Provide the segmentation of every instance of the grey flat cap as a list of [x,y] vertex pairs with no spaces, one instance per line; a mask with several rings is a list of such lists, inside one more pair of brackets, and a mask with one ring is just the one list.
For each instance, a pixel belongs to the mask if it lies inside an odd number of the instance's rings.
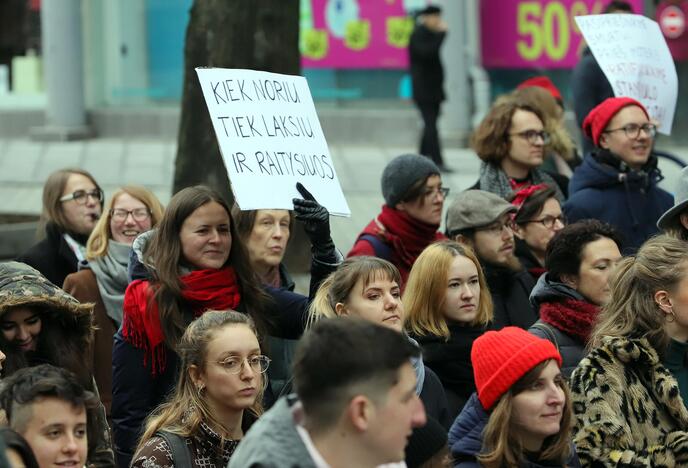
[[479,190],[468,190],[458,194],[449,207],[446,216],[446,231],[448,234],[467,229],[476,228],[487,226],[495,222],[504,214],[517,211],[516,207],[497,195],[490,192]]

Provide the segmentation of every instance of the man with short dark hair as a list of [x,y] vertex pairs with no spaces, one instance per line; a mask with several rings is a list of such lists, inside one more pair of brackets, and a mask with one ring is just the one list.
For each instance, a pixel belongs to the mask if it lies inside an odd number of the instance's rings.
[[448,209],[446,217],[446,235],[452,239],[470,246],[475,252],[479,259],[489,286],[494,308],[494,325],[497,329],[507,326],[516,326],[527,329],[539,318],[537,312],[530,304],[529,295],[535,284],[534,279],[522,266],[515,254],[514,225],[512,217],[517,208],[495,194],[480,190],[467,190],[457,196]]
[[2,381],[0,392],[0,405],[6,414],[10,427],[25,438],[35,455],[40,468],[59,466],[83,467],[87,459],[88,446],[87,425],[87,409],[98,406],[98,398],[79,384],[75,376],[65,369],[44,364],[39,366],[21,369]]
[[306,333],[299,344],[294,360],[293,375],[296,394],[280,399],[275,406],[258,420],[238,446],[229,463],[229,468],[298,466],[302,468],[355,466],[363,468],[402,462],[405,456],[404,450],[413,428],[423,426],[426,419],[424,408],[415,391],[416,379],[410,359],[420,354],[419,349],[403,336],[391,329],[354,318],[323,319]]

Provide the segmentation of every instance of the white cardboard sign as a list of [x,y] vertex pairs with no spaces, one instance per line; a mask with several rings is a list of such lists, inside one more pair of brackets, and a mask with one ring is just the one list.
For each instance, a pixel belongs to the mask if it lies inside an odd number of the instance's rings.
[[658,121],[658,130],[662,133],[670,135],[678,94],[678,78],[673,60],[659,25],[654,21],[641,15],[627,14],[601,14],[575,17],[576,23],[593,54],[610,83],[616,96],[627,96],[638,100],[646,107],[652,119]]
[[196,68],[204,96],[236,201],[242,210],[263,209],[293,209],[292,198],[301,198],[295,184],[300,181],[332,215],[350,216],[350,211],[340,186],[328,146],[319,122],[307,82],[303,77],[248,70],[213,68]]

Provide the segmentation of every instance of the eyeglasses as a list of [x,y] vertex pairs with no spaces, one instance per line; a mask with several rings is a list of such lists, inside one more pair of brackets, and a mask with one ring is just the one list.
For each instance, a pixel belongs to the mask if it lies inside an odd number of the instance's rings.
[[529,223],[540,223],[548,229],[553,229],[557,221],[563,226],[565,226],[567,221],[563,214],[558,216],[546,216],[540,219],[534,219],[526,222]]
[[98,202],[103,202],[103,193],[101,189],[96,189],[91,191],[79,190],[76,191],[71,194],[65,195],[60,198],[59,201],[64,202],[74,200],[77,204],[81,205],[86,204],[88,197],[89,197]]
[[494,234],[500,234],[505,228],[509,231],[513,231],[515,229],[515,225],[514,221],[510,218],[502,223],[495,223],[486,227],[480,228],[476,228],[476,231],[481,231],[488,232]]
[[605,130],[603,133],[609,133],[618,131],[623,130],[629,139],[636,139],[640,137],[640,131],[643,130],[648,137],[653,138],[656,134],[656,126],[653,124],[647,123],[642,125],[638,124],[628,124],[622,127],[614,129]]
[[151,216],[150,211],[146,208],[138,208],[133,210],[118,209],[114,209],[110,210],[110,215],[113,220],[118,221],[125,221],[130,214],[135,221],[143,221],[147,220]]
[[525,139],[532,144],[537,144],[539,139],[541,139],[543,144],[549,144],[550,140],[550,136],[549,132],[545,131],[529,130],[515,133],[511,133],[508,135],[514,136],[518,136]]
[[442,195],[442,197],[446,199],[450,191],[450,189],[446,187],[440,187],[436,189],[426,189],[424,192],[424,196],[429,199],[431,199],[435,197],[438,193]]
[[247,362],[253,371],[259,373],[265,373],[267,370],[271,361],[266,355],[258,355],[245,358],[231,357],[215,362],[218,364],[229,374],[239,374],[243,369],[245,361]]

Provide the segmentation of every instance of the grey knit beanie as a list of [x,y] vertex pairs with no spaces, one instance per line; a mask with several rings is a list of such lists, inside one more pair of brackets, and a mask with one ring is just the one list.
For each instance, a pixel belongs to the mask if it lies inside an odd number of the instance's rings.
[[386,166],[382,174],[381,182],[382,192],[384,198],[387,206],[393,208],[406,197],[408,191],[417,181],[426,179],[430,176],[435,174],[440,175],[440,169],[427,157],[415,154],[405,154],[396,157]]

